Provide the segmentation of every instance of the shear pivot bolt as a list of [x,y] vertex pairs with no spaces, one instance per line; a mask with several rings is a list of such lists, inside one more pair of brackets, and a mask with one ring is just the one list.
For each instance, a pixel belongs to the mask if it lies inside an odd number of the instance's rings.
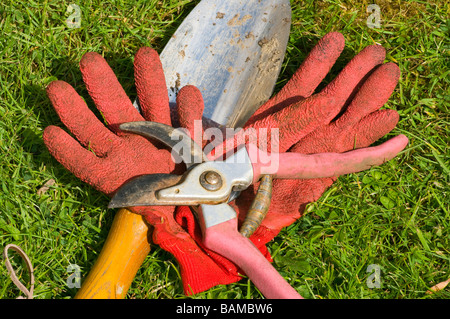
[[200,179],[200,184],[206,189],[211,191],[215,191],[221,188],[222,186],[222,180],[221,175],[214,171],[206,171],[201,174]]

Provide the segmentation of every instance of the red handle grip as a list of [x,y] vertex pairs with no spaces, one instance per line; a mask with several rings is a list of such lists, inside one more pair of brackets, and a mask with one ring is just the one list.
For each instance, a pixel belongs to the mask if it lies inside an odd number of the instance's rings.
[[368,169],[372,166],[380,165],[393,158],[407,146],[408,138],[404,135],[399,135],[377,146],[364,148],[342,153],[324,153],[307,155],[298,153],[267,153],[259,149],[254,145],[248,144],[247,148],[254,172],[254,181],[258,180],[263,175],[273,175],[274,178],[281,178],[294,179],[298,178],[305,179],[331,177],[362,171]]
[[250,279],[266,298],[273,299],[302,299],[295,289],[288,284],[284,279],[251,241],[240,234],[237,229],[237,219],[233,218],[225,222],[209,227],[204,230],[204,234],[203,241],[206,247],[218,253],[232,261],[241,268]]

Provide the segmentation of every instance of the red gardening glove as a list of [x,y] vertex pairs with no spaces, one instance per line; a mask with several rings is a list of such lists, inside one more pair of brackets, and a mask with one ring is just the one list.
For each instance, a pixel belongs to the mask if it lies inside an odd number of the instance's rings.
[[[331,33],[323,37],[291,79],[281,91],[258,110],[247,123],[244,129],[279,128],[279,152],[294,151],[306,154],[326,152],[344,152],[356,148],[368,146],[392,130],[398,121],[398,113],[392,110],[377,111],[386,102],[397,84],[399,73],[398,67],[391,63],[382,65],[385,55],[384,49],[377,45],[369,46],[359,53],[325,89],[313,96],[312,93],[330,70],[344,47],[344,37],[339,33]],[[251,239],[260,250],[269,241],[284,227],[290,224],[300,217],[306,204],[319,198],[326,188],[332,184],[335,178],[325,178],[306,180],[275,180],[273,189],[272,202],[266,218]],[[241,194],[232,205],[238,211],[241,222],[245,217],[258,187],[257,183]],[[175,216],[198,242],[202,240],[200,232],[191,230],[198,227],[190,211],[181,206]],[[216,148],[216,155],[225,154],[227,145],[237,146],[241,140],[241,134],[234,136],[235,143],[223,142],[223,149]]]
[[[44,134],[44,138],[50,151],[59,161],[76,175],[101,191],[110,194],[125,181],[131,177],[142,174],[154,173],[153,167],[141,167],[143,163],[149,163],[154,158],[158,164],[157,172],[169,172],[173,167],[169,164],[170,168],[163,167],[159,164],[170,162],[168,155],[155,156],[148,141],[137,136],[124,134],[115,135],[100,124],[70,86],[57,82],[49,86],[49,96],[62,120],[80,142],[94,151],[100,158],[87,151],[62,130],[54,127],[47,128]],[[197,241],[199,245],[173,220],[173,212],[170,208],[150,207],[145,208],[133,208],[135,212],[145,215],[146,219],[154,226],[153,241],[174,255],[180,264],[185,293],[195,293],[219,284],[225,284],[239,280],[238,271],[233,264],[217,255],[202,248],[199,229],[189,210],[184,207],[177,208],[176,218]],[[97,106],[114,131],[119,123],[142,119],[132,106],[114,75],[104,60],[94,55],[84,57],[81,63],[81,69],[89,92]],[[139,52],[135,59],[136,85],[141,106],[145,119],[167,123],[158,112],[165,113],[164,107],[168,108],[165,97],[167,94],[159,64],[144,62],[150,58],[139,57]],[[314,50],[290,83],[301,82],[297,80],[303,74],[312,77],[307,71],[314,67],[325,75],[342,49],[336,49],[331,39],[339,36],[335,35],[323,38],[322,43],[328,43],[329,47],[323,45]],[[180,123],[192,123],[192,119],[198,118],[202,110],[190,111],[189,106],[202,105],[200,94],[191,86],[179,92],[179,111]],[[282,138],[294,142],[321,125],[327,124],[332,118],[333,111],[327,112],[325,103],[334,102],[323,97],[322,102],[322,114],[327,114],[330,118],[317,124],[317,118],[306,118],[298,122],[303,126],[299,137],[298,130],[280,130]],[[280,110],[272,119],[287,122],[280,114],[290,108],[280,109],[296,100],[299,90],[295,90],[295,85],[288,85],[277,97],[283,97],[282,92],[292,90],[295,94],[285,94],[284,106],[274,98],[264,107]],[[310,102],[308,107],[293,107],[291,111],[293,119],[298,119],[299,114],[312,116],[314,112],[307,112],[315,104]],[[263,241],[270,237],[256,234],[251,238],[262,252],[266,253]],[[242,202],[239,206],[240,212],[247,212],[243,208],[251,196],[242,196]],[[365,74],[378,63],[368,62],[373,64],[359,72]],[[90,136],[95,132],[100,138]],[[274,124],[273,120],[265,121]]]
[[[344,39],[340,33],[331,33],[322,38],[293,77],[276,96],[260,108],[248,122],[245,127],[280,127],[280,152],[288,151],[309,154],[329,152],[341,153],[357,148],[367,147],[388,133],[396,126],[399,116],[395,110],[378,110],[385,104],[392,93],[398,81],[400,73],[398,66],[392,63],[382,64],[385,57],[385,50],[379,45],[368,46],[361,52],[343,69],[339,75],[318,94],[311,95],[327,73],[344,47]],[[304,180],[274,180],[272,199],[269,212],[259,228],[252,237],[253,241],[265,244],[278,234],[282,228],[291,224],[301,216],[307,203],[316,201],[336,179],[335,177]],[[258,186],[258,184],[242,193],[236,201],[235,206],[243,220]],[[274,116],[265,116],[274,112]]]
[[[145,120],[171,124],[168,96],[162,68],[158,55],[153,49],[141,48],[135,56],[135,79],[142,115],[135,109],[106,61],[98,53],[86,53],[79,64],[88,92],[106,121],[109,129],[90,111],[84,101],[69,84],[62,81],[52,82],[47,89],[47,94],[62,122],[72,133],[76,139],[59,127],[50,126],[45,129],[43,137],[46,145],[52,155],[64,166],[76,176],[98,190],[110,196],[123,184],[131,178],[139,175],[157,173],[171,173],[175,168],[168,150],[158,148],[142,136],[122,133],[117,130],[119,123]],[[227,284],[239,280],[237,267],[226,259],[199,246],[192,238],[174,219],[174,207],[135,207],[131,210],[144,216],[154,229],[152,235],[153,242],[173,254],[179,263],[185,292],[189,294],[205,290],[218,284]],[[200,92],[194,87],[188,86],[180,90],[178,98],[178,117],[181,124],[188,124],[201,117],[203,110],[203,103]],[[199,231],[196,227],[188,227],[191,232]],[[181,221],[183,216],[182,212],[177,218]],[[262,246],[263,254],[267,251]]]

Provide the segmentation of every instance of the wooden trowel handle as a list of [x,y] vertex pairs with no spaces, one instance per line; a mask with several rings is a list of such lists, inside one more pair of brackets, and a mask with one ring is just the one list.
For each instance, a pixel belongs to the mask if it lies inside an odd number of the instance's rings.
[[142,216],[134,213],[126,209],[121,209],[116,214],[108,236],[105,242],[101,252],[96,262],[83,282],[75,297],[77,299],[123,299],[126,295],[129,288],[139,268],[150,251],[150,243],[148,237],[149,228]]

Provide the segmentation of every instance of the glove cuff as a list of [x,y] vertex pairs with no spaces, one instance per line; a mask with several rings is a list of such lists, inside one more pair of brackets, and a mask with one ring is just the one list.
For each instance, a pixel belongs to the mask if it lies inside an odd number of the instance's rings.
[[183,290],[186,295],[193,295],[204,291],[221,284],[225,285],[239,281],[242,277],[238,275],[236,271],[229,271],[220,266],[194,243],[172,239],[161,242],[159,246],[173,255],[179,264],[181,277],[183,286]]

